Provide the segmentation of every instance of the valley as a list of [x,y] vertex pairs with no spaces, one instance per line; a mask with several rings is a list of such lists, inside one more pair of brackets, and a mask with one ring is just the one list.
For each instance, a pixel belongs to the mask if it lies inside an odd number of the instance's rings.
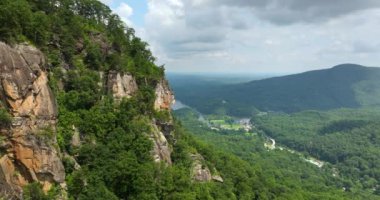
[[221,115],[225,114],[242,117],[249,117],[260,112],[279,112],[292,113],[307,110],[327,110],[343,108],[359,108],[362,106],[373,106],[380,105],[380,68],[368,67],[352,64],[341,64],[328,69],[310,71],[302,73],[275,77],[249,81],[241,83],[234,83],[228,84],[223,81],[228,77],[221,77],[211,83],[207,81],[209,78],[195,77],[181,77],[181,80],[169,76],[169,80],[176,94],[177,99],[184,100],[186,104],[196,109],[205,114],[216,114]]
[[[247,118],[239,118],[228,116],[222,116],[212,115],[206,116],[194,110],[187,106],[179,108],[175,105],[173,105],[175,111],[180,113],[182,109],[192,109],[188,112],[193,112],[198,114],[198,117],[195,116],[202,125],[206,125],[210,131],[223,134],[223,133],[234,132],[243,136],[253,137],[259,137],[263,142],[263,146],[268,150],[273,150],[286,151],[292,154],[298,155],[300,159],[305,161],[320,168],[326,163],[313,157],[304,154],[293,149],[287,147],[280,144],[276,143],[276,140],[268,136],[261,130],[257,129],[255,125],[251,123],[251,119]],[[182,121],[187,120],[185,119],[181,119],[181,114],[179,116]],[[178,101],[178,104],[185,105]],[[260,135],[256,134],[260,131]]]
[[[368,99],[372,99],[372,103],[353,108],[349,106],[345,108],[313,110],[308,109],[294,112],[263,110],[254,109],[253,113],[232,115],[242,109],[246,110],[247,107],[230,100],[226,104],[235,105],[233,112],[225,112],[228,110],[218,108],[215,112],[203,114],[194,110],[200,108],[202,113],[203,106],[209,106],[210,100],[206,100],[203,105],[200,101],[194,109],[189,106],[175,111],[176,116],[181,120],[185,127],[193,132],[197,138],[204,140],[236,155],[247,161],[251,161],[256,158],[255,163],[270,159],[274,162],[280,162],[278,158],[291,157],[296,159],[289,163],[275,166],[290,169],[290,165],[301,166],[300,162],[304,162],[308,168],[318,168],[319,172],[334,180],[336,186],[343,188],[346,193],[359,193],[371,195],[370,199],[377,199],[380,191],[379,183],[380,175],[378,170],[380,166],[378,156],[380,152],[379,141],[380,134],[378,130],[380,111],[372,97],[364,97]],[[201,94],[194,90],[192,94],[187,94],[186,99],[181,99],[183,86],[176,86],[174,81],[173,86],[175,93],[180,93],[178,100],[184,100],[185,104],[192,105],[194,97]],[[213,87],[215,90],[209,88],[204,91],[209,96],[219,87],[228,89],[233,86],[221,84]],[[249,119],[249,132],[239,123],[239,119]],[[270,157],[263,158],[259,155],[270,153]]]

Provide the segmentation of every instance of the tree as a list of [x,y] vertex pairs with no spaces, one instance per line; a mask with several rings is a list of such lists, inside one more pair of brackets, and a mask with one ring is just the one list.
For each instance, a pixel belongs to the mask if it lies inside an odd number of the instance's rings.
[[31,26],[32,14],[29,4],[23,0],[4,0],[0,2],[0,40],[5,41],[9,43],[13,43],[22,41],[24,37],[22,37],[25,32],[25,30],[29,30],[30,26]]

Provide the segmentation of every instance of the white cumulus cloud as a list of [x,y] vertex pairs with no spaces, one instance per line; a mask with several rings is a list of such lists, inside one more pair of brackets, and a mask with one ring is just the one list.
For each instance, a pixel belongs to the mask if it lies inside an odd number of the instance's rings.
[[260,0],[161,0],[148,0],[148,12],[145,17],[144,37],[151,45],[151,49],[158,58],[159,64],[166,64],[166,68],[170,71],[208,71],[263,72],[289,73],[327,67],[348,62],[375,66],[380,64],[379,50],[380,44],[375,42],[380,34],[380,20],[380,0],[353,0],[349,2],[341,0],[334,1],[328,0],[270,0],[266,1]]
[[[114,9],[114,12],[118,14],[121,18],[128,26],[132,26],[133,24],[130,18],[133,14],[133,8],[126,3],[122,2],[118,7]],[[110,1],[112,0],[107,0]]]

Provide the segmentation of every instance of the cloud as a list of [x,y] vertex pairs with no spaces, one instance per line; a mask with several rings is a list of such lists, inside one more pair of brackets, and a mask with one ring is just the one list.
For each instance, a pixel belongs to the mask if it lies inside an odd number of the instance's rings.
[[380,8],[380,1],[376,0],[249,0],[251,1],[243,0],[210,0],[208,1],[204,1],[203,5],[216,6],[224,5],[233,7],[248,8],[258,16],[263,19],[276,24],[288,24],[302,22],[318,22],[345,15],[358,11],[374,8]]
[[373,65],[380,61],[379,57],[374,55],[380,45],[373,45],[380,33],[380,20],[380,1],[374,0],[249,0],[148,0],[148,12],[145,17],[145,26],[143,32],[143,38],[148,40],[154,53],[158,58],[160,64],[165,64],[168,69],[174,71],[212,71],[219,70],[239,72],[292,72],[332,66],[337,64],[350,62],[355,63]]
[[371,53],[378,53],[380,49],[380,43],[368,43],[368,41],[355,41],[353,45],[353,52],[356,53],[366,54]]
[[[132,22],[129,18],[133,15],[133,11],[132,7],[131,7],[127,4],[123,2],[118,6],[118,7],[114,9],[114,13],[115,11],[128,26],[132,26],[133,23]],[[111,0],[102,0],[105,1],[113,1]]]
[[115,0],[100,0],[100,2],[104,3],[102,4],[110,5],[115,2],[113,1]]

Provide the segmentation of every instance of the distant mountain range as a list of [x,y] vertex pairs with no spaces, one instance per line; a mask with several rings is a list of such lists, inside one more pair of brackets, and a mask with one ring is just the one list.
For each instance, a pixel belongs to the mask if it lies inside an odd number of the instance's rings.
[[253,112],[258,111],[277,111],[290,113],[305,110],[326,110],[344,107],[353,108],[370,105],[380,105],[380,68],[368,67],[352,64],[342,64],[329,69],[311,71],[298,74],[252,81],[247,83],[204,87],[197,87],[186,90],[186,88],[176,88],[175,83],[172,83],[178,99],[204,113],[217,113],[221,114],[226,113],[234,115],[249,115]]

